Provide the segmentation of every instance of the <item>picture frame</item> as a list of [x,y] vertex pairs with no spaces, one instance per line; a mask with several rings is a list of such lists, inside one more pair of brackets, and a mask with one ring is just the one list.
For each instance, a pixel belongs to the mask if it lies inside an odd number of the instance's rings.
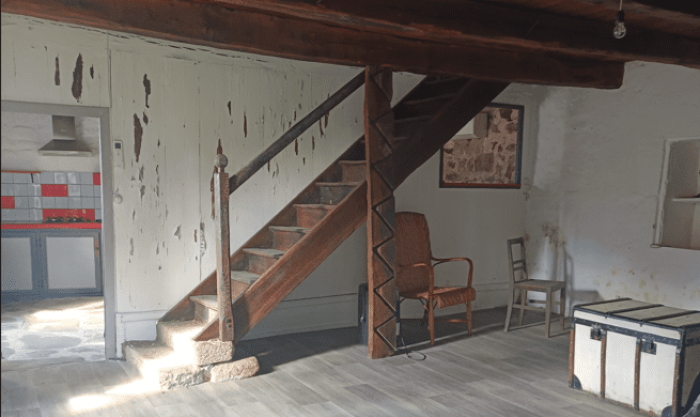
[[490,103],[474,120],[474,132],[465,134],[461,131],[446,143],[440,151],[440,161],[439,184],[440,188],[495,188],[520,189],[522,180],[522,150],[523,142],[524,106],[500,103]]

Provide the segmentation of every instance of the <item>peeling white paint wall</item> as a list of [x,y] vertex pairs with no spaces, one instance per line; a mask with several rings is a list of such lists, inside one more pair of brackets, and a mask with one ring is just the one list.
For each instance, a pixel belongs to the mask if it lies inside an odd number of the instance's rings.
[[[124,169],[114,167],[113,188],[123,201],[114,204],[116,277],[117,346],[124,340],[155,337],[155,320],[215,269],[215,245],[209,187],[218,140],[230,161],[227,172],[234,173],[362,69],[293,62],[119,35],[3,14],[2,99],[7,100],[110,107],[111,138],[124,144]],[[356,140],[362,133],[362,91],[358,91],[278,156],[231,197],[232,248],[240,246]],[[359,230],[251,333],[250,337],[356,324],[356,295],[358,283],[366,281],[366,249],[365,228]],[[395,102],[421,77],[397,76]],[[75,97],[74,72],[82,74],[81,95]],[[82,72],[71,66],[79,55],[83,62]],[[57,56],[59,64],[58,78],[53,64]]]
[[539,133],[532,186],[527,204],[526,229],[530,237],[530,261],[532,277],[537,279],[568,278],[570,301],[574,304],[599,299],[626,297],[688,309],[700,309],[700,252],[686,249],[652,248],[657,205],[666,138],[700,137],[700,71],[676,66],[636,63],[627,63],[623,88],[613,91],[567,88],[548,88],[539,110]]
[[[109,107],[111,140],[123,142],[124,168],[113,167],[113,190],[122,200],[114,203],[117,346],[124,340],[155,338],[155,321],[216,268],[210,185],[218,140],[230,162],[226,172],[235,173],[297,121],[363,69],[298,62],[186,45],[2,14],[2,100]],[[231,197],[231,245],[235,250],[271,218],[362,135],[362,89],[350,97],[274,159]],[[356,324],[356,296],[358,284],[366,280],[365,231],[359,230],[249,335],[253,337]],[[418,78],[397,76],[396,97],[402,96]],[[58,56],[58,75],[54,64]]]

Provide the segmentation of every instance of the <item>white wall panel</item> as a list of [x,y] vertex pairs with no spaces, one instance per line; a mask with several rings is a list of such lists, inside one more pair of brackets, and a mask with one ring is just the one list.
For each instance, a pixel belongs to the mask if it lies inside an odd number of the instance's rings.
[[[77,29],[73,27],[21,16],[3,14],[2,27],[2,100],[8,100],[55,104],[64,104],[101,107],[109,107],[109,68],[108,35],[95,30]],[[59,85],[56,85],[56,57],[58,59]],[[77,64],[79,55],[82,61],[82,71]]]

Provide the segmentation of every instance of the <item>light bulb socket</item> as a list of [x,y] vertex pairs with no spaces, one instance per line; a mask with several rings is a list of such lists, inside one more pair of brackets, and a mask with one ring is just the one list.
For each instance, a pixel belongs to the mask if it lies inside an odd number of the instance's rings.
[[619,40],[625,37],[627,32],[624,22],[624,11],[621,10],[617,12],[613,32],[613,36]]
[[615,24],[622,23],[624,24],[625,21],[624,12],[623,10],[619,10],[616,15]]

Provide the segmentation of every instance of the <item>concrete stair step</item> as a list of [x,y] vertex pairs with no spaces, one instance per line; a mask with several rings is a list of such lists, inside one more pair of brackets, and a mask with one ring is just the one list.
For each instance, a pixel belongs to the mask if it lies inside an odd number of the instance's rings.
[[257,274],[262,274],[273,265],[284,253],[284,251],[270,248],[244,248],[243,251],[246,255],[248,260],[248,271]]
[[319,190],[319,204],[335,205],[339,204],[344,198],[358,186],[360,185],[360,182],[351,182],[333,183],[317,182],[316,186]]
[[174,349],[159,341],[130,341],[123,344],[123,352],[128,365],[142,376],[145,384],[148,388],[167,389],[184,386],[195,385],[205,382],[205,370],[178,354]]
[[296,222],[297,226],[311,229],[336,207],[334,205],[320,204],[294,204],[296,211]]
[[211,316],[209,321],[191,320],[187,321],[157,322],[157,340],[176,351],[180,359],[199,366],[231,360],[233,353],[233,346],[231,342],[222,342],[217,339],[199,342],[193,340],[211,321],[217,318],[215,311],[207,308],[210,312],[214,312]]
[[269,230],[271,231],[273,238],[273,248],[279,250],[284,251],[288,250],[307,233],[311,229],[295,226],[269,226]]

